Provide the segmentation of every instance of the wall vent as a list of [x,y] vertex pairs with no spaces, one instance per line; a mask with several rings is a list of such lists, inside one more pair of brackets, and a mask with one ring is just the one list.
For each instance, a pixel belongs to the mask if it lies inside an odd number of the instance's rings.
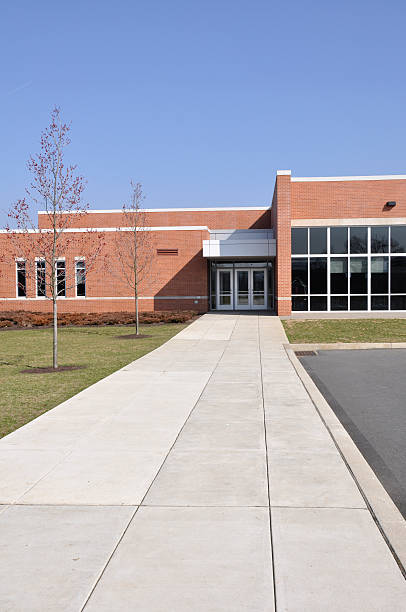
[[173,255],[178,255],[178,250],[176,247],[175,249],[171,248],[160,248],[162,249],[157,249],[157,255],[170,255],[175,256]]

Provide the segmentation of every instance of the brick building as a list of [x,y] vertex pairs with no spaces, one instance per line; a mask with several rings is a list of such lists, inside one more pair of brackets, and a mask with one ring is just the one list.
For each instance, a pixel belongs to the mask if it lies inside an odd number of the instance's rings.
[[[282,315],[288,315],[293,311],[406,311],[406,175],[342,177],[292,177],[290,171],[277,171],[271,207],[148,209],[146,225],[154,247],[150,273],[141,288],[142,310],[168,310],[191,309],[203,312],[210,310],[273,310]],[[61,288],[58,308],[62,312],[98,312],[129,311],[133,309],[132,292],[121,277],[105,265],[106,258],[114,261],[114,241],[124,221],[120,210],[93,210],[86,215],[86,228],[81,217],[72,217],[69,232],[84,234],[89,245],[100,232],[104,235],[106,257],[90,271],[86,271],[86,257],[72,248],[60,258]],[[0,252],[3,256],[0,273],[0,310],[46,311],[52,308],[41,283],[41,258],[36,263],[36,274],[28,275],[26,263],[17,251],[12,253],[6,232],[0,234]],[[38,228],[46,228],[50,222],[46,213],[38,212]]]

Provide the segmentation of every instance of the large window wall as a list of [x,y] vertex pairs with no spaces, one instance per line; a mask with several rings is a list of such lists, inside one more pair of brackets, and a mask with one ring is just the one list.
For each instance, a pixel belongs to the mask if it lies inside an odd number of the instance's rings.
[[292,228],[292,311],[369,311],[406,310],[406,225],[395,226],[349,227],[320,227]]

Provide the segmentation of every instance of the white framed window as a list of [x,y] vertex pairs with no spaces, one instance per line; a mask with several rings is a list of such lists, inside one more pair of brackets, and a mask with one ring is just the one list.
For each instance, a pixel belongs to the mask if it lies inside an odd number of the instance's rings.
[[76,297],[86,297],[86,263],[84,259],[78,259],[78,257],[75,261],[75,279]]
[[46,297],[46,263],[44,259],[36,259],[36,297]]
[[21,259],[16,259],[16,297],[26,297],[26,264],[25,260]]
[[58,259],[56,262],[56,272],[57,294],[58,297],[66,297],[66,267],[64,259]]
[[406,225],[383,225],[370,227],[354,226],[292,228],[292,311],[334,311],[406,311]]

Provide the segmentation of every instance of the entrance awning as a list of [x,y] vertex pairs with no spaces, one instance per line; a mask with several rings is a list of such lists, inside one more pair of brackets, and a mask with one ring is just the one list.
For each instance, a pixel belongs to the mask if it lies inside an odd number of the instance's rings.
[[276,242],[272,230],[254,230],[220,230],[210,231],[210,240],[203,240],[203,257],[210,258],[240,258],[259,257],[263,258],[274,257],[276,254]]

